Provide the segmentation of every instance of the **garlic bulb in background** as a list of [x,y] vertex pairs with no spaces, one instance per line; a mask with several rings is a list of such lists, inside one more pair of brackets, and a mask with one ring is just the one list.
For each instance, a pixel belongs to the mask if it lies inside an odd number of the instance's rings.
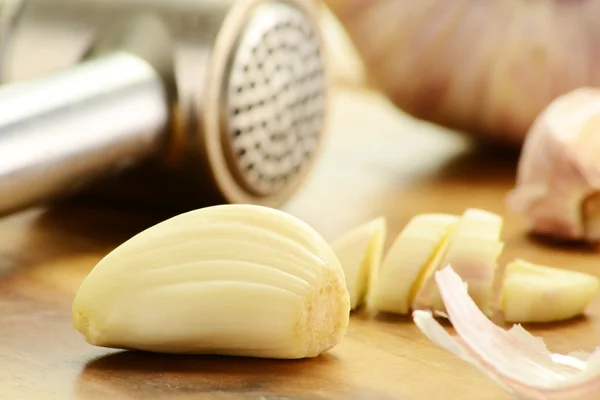
[[562,239],[600,243],[600,89],[581,88],[560,96],[544,110],[534,124],[525,142],[518,167],[516,186],[508,197],[508,204],[511,209],[523,216],[527,229],[537,234]]
[[323,0],[341,22],[362,60],[368,75],[369,84],[382,91],[400,108],[413,116],[511,144],[520,145],[536,117],[554,98],[579,87],[600,85],[600,26],[597,22],[600,11],[600,0],[562,1],[532,1],[522,0],[500,1],[452,0]]

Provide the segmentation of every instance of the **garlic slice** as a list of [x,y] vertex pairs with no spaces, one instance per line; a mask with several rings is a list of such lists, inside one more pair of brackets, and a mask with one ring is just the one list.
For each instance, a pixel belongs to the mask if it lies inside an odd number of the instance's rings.
[[437,269],[459,217],[454,215],[438,213],[416,215],[412,218],[394,241],[383,262],[377,278],[373,283],[372,289],[368,299],[368,306],[376,311],[407,315],[410,311],[413,297],[420,289],[425,280],[425,276],[428,271]]
[[504,245],[500,238],[503,225],[503,218],[496,214],[481,209],[467,209],[461,217],[453,233],[443,258],[427,274],[426,280],[421,289],[417,292],[413,302],[413,309],[427,309],[435,311],[444,311],[443,303],[434,278],[434,271],[450,264],[459,275],[468,282],[468,290],[475,302],[486,314],[490,314],[491,297],[495,274],[498,267],[497,260],[503,249]]
[[537,322],[552,322],[566,320],[582,314],[590,302],[598,293],[600,285],[600,280],[595,276],[575,271],[534,264],[521,259],[517,259],[507,264],[504,275],[501,294],[501,309],[506,322],[532,323]]
[[380,267],[387,231],[386,220],[380,217],[357,227],[344,234],[332,242],[331,246],[338,258],[344,272],[347,289],[350,295],[351,309],[354,310],[362,305],[367,295],[372,282]]
[[417,310],[413,312],[413,318],[417,326],[432,342],[475,366],[488,377],[505,389],[521,399],[538,400],[557,400],[596,399],[600,398],[600,347],[587,357],[581,354],[571,355],[556,354],[549,351],[541,338],[534,337],[518,324],[507,330],[492,323],[479,309],[468,293],[464,283],[450,265],[435,273],[435,278],[450,320],[458,336],[451,336],[434,318],[430,311]]

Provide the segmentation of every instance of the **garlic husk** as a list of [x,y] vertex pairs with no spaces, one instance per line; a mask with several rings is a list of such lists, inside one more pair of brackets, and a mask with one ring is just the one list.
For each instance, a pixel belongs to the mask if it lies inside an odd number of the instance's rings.
[[536,400],[546,399],[551,400],[594,399],[600,398],[600,347],[590,355],[579,352],[569,355],[557,354],[549,351],[541,338],[534,337],[518,324],[507,331],[492,323],[480,310],[468,294],[465,282],[453,270],[450,265],[436,273],[436,279],[451,323],[456,332],[456,336],[450,335],[435,319],[430,311],[418,310],[413,312],[413,319],[419,328],[432,342],[475,366],[488,377],[518,398]]
[[74,325],[90,343],[98,346],[172,353],[214,354],[274,358],[293,358],[314,357],[334,347],[344,337],[349,320],[350,304],[342,269],[333,251],[321,236],[305,223],[286,213],[265,207],[246,205],[225,205],[206,208],[182,214],[149,228],[119,246],[98,263],[81,285],[73,304]]
[[600,2],[592,0],[574,1],[529,1],[485,2],[470,0],[379,0],[324,0],[345,28],[364,64],[370,84],[384,92],[398,107],[417,117],[488,138],[515,145],[521,145],[530,127],[540,112],[558,96],[581,86],[600,86],[600,60],[597,49],[600,44],[600,26],[595,19],[600,13]]
[[510,209],[523,216],[526,229],[539,235],[548,236],[563,240],[596,242],[600,241],[600,209],[598,200],[600,192],[600,102],[600,89],[581,88],[559,97],[541,113],[528,135],[519,162],[515,187],[509,194],[507,200]]

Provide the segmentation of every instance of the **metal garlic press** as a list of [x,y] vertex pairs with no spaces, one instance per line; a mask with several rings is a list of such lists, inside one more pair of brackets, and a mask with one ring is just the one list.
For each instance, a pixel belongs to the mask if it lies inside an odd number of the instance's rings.
[[326,126],[327,81],[322,40],[310,0],[2,0],[0,6],[0,213],[7,213],[89,190],[136,200],[193,207],[221,202],[248,203],[279,206],[292,196],[306,178],[319,153]]

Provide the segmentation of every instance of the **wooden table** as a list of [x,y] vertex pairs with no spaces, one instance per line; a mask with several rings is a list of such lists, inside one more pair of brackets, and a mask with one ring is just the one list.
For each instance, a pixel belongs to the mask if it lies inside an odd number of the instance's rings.
[[[65,205],[46,210],[31,210],[0,220],[0,399],[12,400],[87,399],[292,399],[301,400],[326,399],[373,400],[386,399],[503,400],[509,397],[470,366],[428,342],[408,318],[380,317],[358,313],[352,317],[348,333],[343,342],[329,353],[314,360],[280,361],[193,356],[181,357],[109,350],[89,346],[71,326],[70,305],[78,284],[103,255],[141,229],[159,221],[155,215],[78,204]],[[329,240],[356,225],[383,214],[389,222],[389,243],[413,214],[425,212],[461,212],[470,206],[506,214],[504,260],[520,256],[531,261],[600,274],[599,257],[586,249],[550,247],[527,238],[517,218],[505,213],[504,196],[513,184],[516,155],[495,156],[472,145],[466,138],[434,126],[407,118],[376,95],[341,89],[336,93],[331,141],[313,177],[285,209],[312,224]],[[588,317],[555,326],[533,327],[557,352],[591,348],[600,341],[600,298],[592,304]]]

